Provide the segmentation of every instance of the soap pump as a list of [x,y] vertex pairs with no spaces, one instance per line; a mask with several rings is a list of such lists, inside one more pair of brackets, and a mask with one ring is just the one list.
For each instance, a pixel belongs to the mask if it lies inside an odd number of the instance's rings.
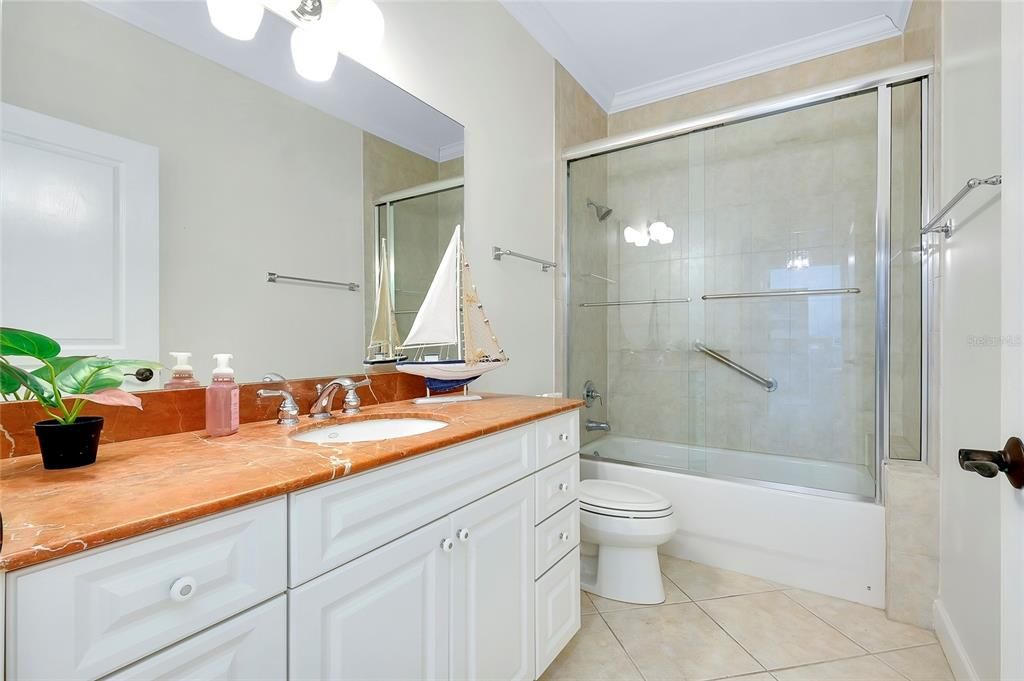
[[171,379],[164,384],[164,389],[179,389],[200,387],[200,383],[194,374],[193,368],[189,363],[191,353],[185,352],[170,352],[169,354],[176,360],[171,370]]
[[230,367],[229,363],[233,356],[225,352],[212,355],[217,365],[213,372],[212,381],[206,392],[206,429],[209,436],[214,437],[229,435],[237,432],[239,425],[239,388],[234,379],[234,370]]

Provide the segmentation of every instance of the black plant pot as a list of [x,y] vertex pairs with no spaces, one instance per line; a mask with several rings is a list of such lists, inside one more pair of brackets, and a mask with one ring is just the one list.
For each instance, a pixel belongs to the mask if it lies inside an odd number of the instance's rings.
[[54,419],[37,422],[34,427],[40,446],[44,469],[66,469],[84,466],[95,463],[104,419],[98,416],[79,417],[73,424],[63,424]]

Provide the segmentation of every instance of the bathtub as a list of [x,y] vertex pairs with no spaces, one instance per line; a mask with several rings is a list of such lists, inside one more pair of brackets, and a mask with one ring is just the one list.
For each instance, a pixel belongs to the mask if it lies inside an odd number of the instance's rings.
[[635,484],[658,492],[672,502],[678,527],[675,537],[661,548],[662,553],[760,577],[764,579],[878,607],[884,607],[885,547],[884,508],[874,502],[874,482],[866,467],[781,456],[709,448],[610,435],[581,447],[581,474],[584,479],[605,479]]

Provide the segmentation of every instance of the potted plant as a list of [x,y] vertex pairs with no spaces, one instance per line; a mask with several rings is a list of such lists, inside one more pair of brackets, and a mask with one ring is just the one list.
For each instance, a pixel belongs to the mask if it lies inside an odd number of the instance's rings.
[[[140,360],[119,360],[96,356],[60,356],[61,348],[58,342],[39,333],[0,326],[0,394],[4,400],[35,398],[51,418],[35,423],[35,429],[45,469],[66,469],[95,463],[103,420],[102,416],[81,416],[82,410],[88,402],[117,406],[143,407],[139,397],[121,389],[124,375],[142,368],[155,370],[162,367],[159,363]],[[11,362],[9,357],[22,357],[36,360],[42,365],[30,371]]]

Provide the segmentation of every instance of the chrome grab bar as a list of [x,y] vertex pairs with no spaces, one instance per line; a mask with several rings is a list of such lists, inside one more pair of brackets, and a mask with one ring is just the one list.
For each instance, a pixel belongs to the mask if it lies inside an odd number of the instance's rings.
[[706,294],[702,296],[702,300],[734,299],[741,298],[750,298],[796,296],[826,295],[859,294],[862,290],[859,288],[853,287],[849,288],[821,289],[779,289],[773,290],[715,294]]
[[953,221],[948,219],[943,225],[939,224],[946,215],[968,194],[976,188],[983,185],[998,186],[1002,183],[1002,176],[998,174],[983,179],[979,178],[971,178],[945,206],[921,229],[921,236],[934,232],[942,232],[947,240],[952,235]]
[[694,343],[694,349],[699,352],[703,353],[764,387],[767,392],[774,392],[778,386],[778,382],[773,378],[766,378],[737,363],[716,351],[698,341]]
[[492,249],[492,256],[494,260],[501,261],[503,256],[509,256],[518,258],[533,262],[541,265],[542,271],[546,272],[553,268],[557,268],[557,263],[507,249],[504,249],[495,245]]
[[656,299],[640,300],[612,301],[596,302],[580,303],[579,306],[584,308],[591,307],[630,306],[629,305],[665,304],[684,303],[688,303],[692,300],[689,298],[675,298],[671,299]]
[[354,282],[343,282],[308,278],[284,275],[273,272],[267,272],[266,277],[266,281],[270,283],[276,283],[280,281],[289,281],[318,284],[322,285],[342,287],[354,292],[359,290],[359,284]]

